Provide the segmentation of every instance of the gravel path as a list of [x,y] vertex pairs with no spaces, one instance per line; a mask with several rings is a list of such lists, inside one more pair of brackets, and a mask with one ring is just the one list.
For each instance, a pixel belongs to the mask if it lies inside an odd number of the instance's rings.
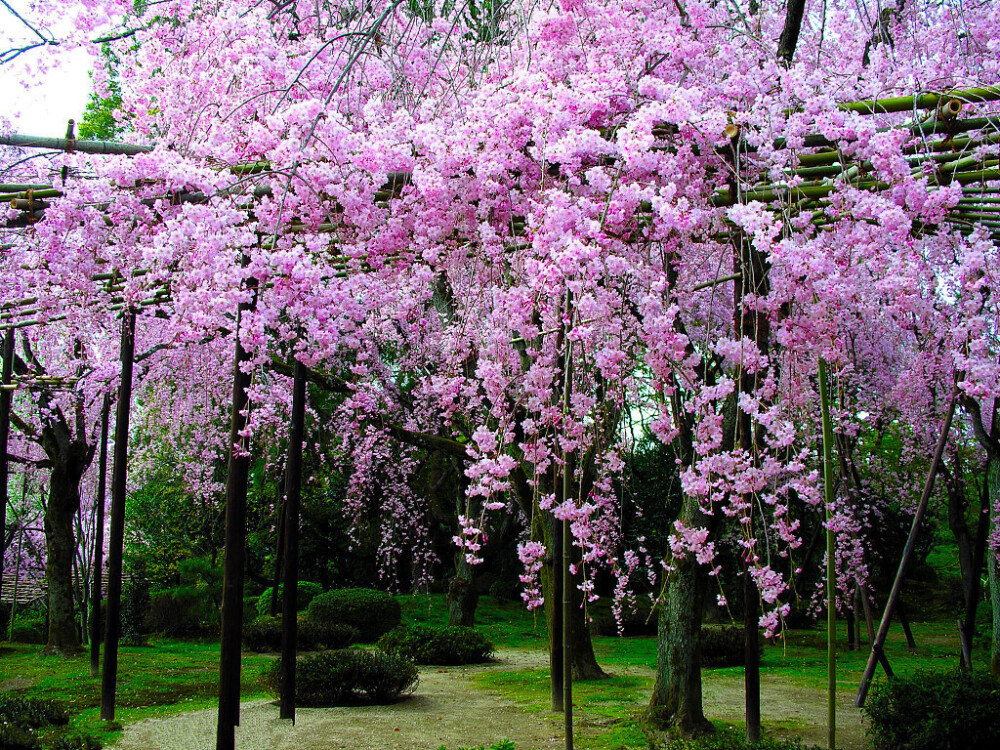
[[[468,675],[485,669],[481,667],[422,668],[414,695],[395,704],[384,706],[298,709],[295,727],[278,719],[278,705],[266,699],[242,703],[241,724],[236,731],[238,750],[436,750],[442,746],[452,750],[462,747],[489,746],[503,739],[513,740],[519,750],[545,750],[559,747],[562,738],[558,717],[527,712],[500,696],[473,685]],[[119,750],[214,750],[217,710],[201,710],[127,726],[115,748]],[[501,651],[499,661],[485,668],[511,670],[545,665],[545,653]]]

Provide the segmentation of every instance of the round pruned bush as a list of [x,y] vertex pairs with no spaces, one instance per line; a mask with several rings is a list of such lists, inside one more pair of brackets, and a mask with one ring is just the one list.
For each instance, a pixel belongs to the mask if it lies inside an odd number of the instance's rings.
[[[741,666],[745,664],[745,631],[743,627],[728,626],[719,628],[703,628],[701,634],[701,663],[703,667],[720,667]],[[762,644],[757,647],[762,652]]]
[[62,703],[49,699],[41,699],[9,694],[0,694],[0,748],[7,750],[101,750],[101,743],[90,735],[67,726],[71,715]]
[[343,623],[357,628],[360,634],[359,641],[365,643],[375,642],[381,636],[401,623],[401,610],[399,602],[388,593],[373,589],[353,588],[331,591],[317,595],[311,602],[307,610],[308,618],[314,622]]
[[[357,641],[359,633],[355,627],[341,623],[319,623],[310,620],[300,613],[297,619],[297,631],[296,646],[298,651],[308,651],[326,649],[343,649]],[[282,626],[280,617],[260,617],[244,625],[243,636],[243,646],[249,650],[260,652],[277,651],[281,650],[281,634]]]
[[13,642],[29,644],[45,644],[47,641],[47,625],[44,619],[21,620],[15,617],[15,623],[10,633],[10,640]]
[[[355,649],[345,649],[302,656],[297,659],[296,676],[296,702],[303,706],[324,707],[365,703],[383,704],[391,702],[412,690],[418,680],[418,670],[411,661],[380,652]],[[277,694],[279,687],[280,662],[276,661],[264,673],[264,681]]]
[[[296,607],[298,611],[306,611],[313,598],[323,592],[322,586],[318,583],[299,581],[296,587]],[[274,590],[273,587],[269,587],[259,596],[256,607],[258,615],[262,617],[271,616],[271,603]],[[277,596],[277,608],[276,615],[281,613],[283,589],[283,584],[279,584]]]
[[490,660],[494,651],[494,644],[475,629],[460,626],[444,627],[435,627],[415,625],[397,627],[380,638],[377,643],[377,648],[384,653],[405,658],[418,664],[455,665],[482,663]]
[[1000,746],[1000,684],[985,673],[969,674],[957,670],[948,672],[921,671],[906,677],[897,677],[875,683],[863,709],[868,721],[867,731],[875,750],[964,750],[968,748],[991,748]]

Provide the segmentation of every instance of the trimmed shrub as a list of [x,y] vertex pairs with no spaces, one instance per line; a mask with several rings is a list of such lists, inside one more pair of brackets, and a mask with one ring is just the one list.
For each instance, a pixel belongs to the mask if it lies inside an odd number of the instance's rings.
[[[298,617],[297,650],[306,651],[325,649],[341,649],[346,648],[358,639],[358,629],[342,623],[318,623],[311,621],[300,613]],[[245,648],[256,652],[279,651],[281,647],[281,617],[260,617],[244,625],[243,636],[243,644]]]
[[382,636],[377,643],[377,648],[384,653],[405,658],[418,664],[455,665],[482,663],[490,660],[495,646],[482,634],[471,628],[458,626],[446,627],[417,626],[400,626]]
[[147,618],[150,608],[149,582],[144,579],[136,578],[130,578],[124,582],[121,592],[121,645],[136,646],[146,645],[145,635],[148,631]]
[[182,586],[171,589],[154,592],[151,596],[149,612],[147,623],[151,629],[164,635],[185,637],[218,636],[221,613],[209,592],[199,588]]
[[[323,592],[323,587],[319,584],[311,582],[299,581],[296,590],[296,603],[298,611],[306,611],[313,598]],[[271,601],[274,589],[269,586],[259,597],[257,601],[257,614],[261,617],[270,616]],[[280,614],[282,605],[283,583],[278,588],[277,610],[276,614]]]
[[876,750],[964,750],[968,748],[986,748],[1000,746],[1000,684],[984,673],[968,674],[957,670],[948,672],[921,671],[907,677],[898,677],[875,683],[863,709],[868,721],[867,732]]
[[343,623],[356,627],[360,634],[359,641],[366,643],[374,642],[381,636],[399,625],[401,621],[401,609],[398,601],[388,593],[373,589],[353,588],[332,591],[317,595],[311,602],[307,610],[308,618],[314,622]]
[[663,746],[661,750],[822,750],[817,746],[803,744],[799,739],[779,739],[764,737],[759,741],[754,743],[747,743],[745,733],[735,729],[727,728],[692,740],[676,739]]
[[11,633],[10,641],[28,644],[45,644],[47,641],[47,622],[43,619],[22,620],[15,615],[15,623]]
[[69,721],[69,713],[65,706],[58,702],[50,699],[31,698],[13,694],[5,693],[0,695],[0,725],[11,725],[27,729],[35,729],[50,725],[66,725]]
[[[296,700],[299,705],[324,707],[362,703],[388,703],[408,692],[417,684],[418,670],[410,661],[382,653],[360,650],[346,649],[319,653],[298,658],[296,670]],[[276,661],[263,673],[264,681],[277,694],[279,687],[280,662]]]
[[[745,631],[744,627],[729,626],[720,628],[703,628],[701,635],[701,658],[703,667],[718,667],[741,666],[745,664]],[[758,645],[759,652],[763,651],[762,645]]]
[[0,748],[7,750],[101,750],[101,743],[91,736],[66,726],[70,718],[67,710],[61,703],[48,699],[39,699],[0,693]]

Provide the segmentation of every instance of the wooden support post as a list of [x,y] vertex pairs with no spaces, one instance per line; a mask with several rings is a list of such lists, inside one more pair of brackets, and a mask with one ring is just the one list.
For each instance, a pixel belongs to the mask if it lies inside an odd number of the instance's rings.
[[886,603],[879,629],[872,646],[872,653],[869,658],[855,701],[855,706],[859,708],[864,705],[875,671],[876,663],[880,661],[880,655],[886,639],[894,608],[899,596],[907,568],[915,546],[916,537],[932,491],[936,475],[945,447],[958,400],[957,385],[953,390],[950,402],[933,459],[929,468],[922,497],[916,511],[893,585]]
[[826,570],[828,674],[828,750],[835,750],[836,730],[836,649],[835,645],[836,603],[835,536],[832,523],[834,496],[833,432],[825,360],[821,357],[818,362],[818,374],[822,421],[825,513],[826,523],[826,543],[827,561]]
[[748,560],[743,574],[744,586],[745,673],[744,677],[745,689],[745,705],[747,736],[748,742],[759,742],[761,727],[760,700],[760,659],[758,623],[759,619],[759,592],[751,574],[752,562]]
[[[574,743],[573,720],[573,681],[572,672],[574,576],[572,572],[573,538],[570,518],[564,518],[561,523],[562,551],[562,632],[563,650],[562,677],[565,750],[573,750]],[[563,451],[563,463],[562,492],[564,507],[575,500],[573,489],[575,467],[572,453]],[[565,379],[563,397],[564,418],[569,421],[573,378],[572,353],[571,343],[567,336],[566,341],[567,353],[564,361]]]
[[[243,370],[250,357],[240,342],[239,333],[244,316],[254,308],[256,297],[256,284],[252,279],[247,283],[251,290],[251,300],[239,303],[236,322],[232,409],[226,496],[225,536],[219,702],[216,750],[235,750],[235,728],[239,723],[244,567],[244,551],[246,532],[246,508],[250,463],[249,448],[243,436],[248,421],[250,373]],[[248,259],[244,256],[244,266]]]
[[108,561],[107,608],[105,617],[104,662],[102,674],[101,719],[108,721],[114,720],[118,663],[118,644],[120,633],[120,604],[122,584],[122,568],[126,490],[128,436],[133,374],[136,316],[134,310],[124,313],[120,351],[121,373],[116,419],[112,479],[112,494]]
[[562,531],[557,521],[553,520],[552,545],[551,557],[552,565],[552,594],[553,600],[550,657],[551,710],[560,712],[564,710],[564,683],[563,679],[564,659],[564,622],[562,602],[562,593],[564,589],[563,542]]
[[966,634],[963,621],[960,618],[957,622],[961,653],[961,658],[960,667],[964,670],[972,672],[972,661],[970,644]]
[[98,486],[95,501],[96,507],[91,606],[90,671],[92,678],[100,675],[100,657],[102,581],[106,486],[108,433],[109,426],[110,394],[106,394],[102,405],[98,476]]
[[[8,503],[8,486],[9,476],[8,447],[13,391],[5,388],[0,390],[0,539],[6,535],[6,511]],[[3,342],[0,346],[0,385],[9,386],[12,379],[13,365],[14,331],[11,327],[5,331]],[[3,567],[4,549],[0,548],[0,583],[3,579]]]
[[291,422],[285,478],[284,527],[284,573],[282,611],[282,630],[280,686],[280,718],[295,721],[295,706],[297,634],[297,595],[299,524],[306,395],[306,366],[296,359],[294,370]]

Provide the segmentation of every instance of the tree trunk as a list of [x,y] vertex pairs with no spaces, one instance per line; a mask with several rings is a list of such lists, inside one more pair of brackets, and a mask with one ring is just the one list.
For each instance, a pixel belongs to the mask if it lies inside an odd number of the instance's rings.
[[76,550],[76,543],[73,526],[74,517],[80,506],[79,482],[82,474],[78,462],[69,456],[65,463],[53,468],[50,479],[50,491],[44,517],[47,556],[46,573],[49,607],[49,623],[48,642],[44,652],[50,654],[62,654],[73,653],[80,650],[81,644],[74,616],[73,560]]
[[[571,630],[573,645],[571,656],[573,680],[585,680],[602,679],[608,676],[599,666],[594,653],[582,592],[574,586]],[[554,653],[557,631],[556,624],[557,614],[561,608],[561,603],[556,594],[553,577],[553,568],[561,565],[561,558],[556,560],[554,555],[548,554],[541,572],[541,581],[549,643],[550,654]],[[555,535],[561,531],[548,511],[536,517],[536,522],[533,527],[533,537],[542,534],[546,549],[551,552],[554,548]],[[553,680],[562,680],[562,673],[553,668],[551,676]],[[574,556],[579,557],[579,550],[574,547]],[[544,521],[537,520],[543,514]],[[557,641],[561,645],[561,638]]]
[[464,552],[459,552],[456,556],[456,574],[449,587],[448,599],[449,617],[449,626],[457,626],[474,627],[475,615],[479,594],[476,582],[476,569],[466,561]]
[[[701,667],[701,627],[708,581],[708,569],[690,556],[678,561],[676,570],[668,578],[665,595],[660,605],[658,619],[657,673],[652,695],[644,722],[645,728],[653,735],[671,729],[684,737],[696,737],[712,731],[712,725],[703,714]],[[685,504],[692,502],[685,498]]]

